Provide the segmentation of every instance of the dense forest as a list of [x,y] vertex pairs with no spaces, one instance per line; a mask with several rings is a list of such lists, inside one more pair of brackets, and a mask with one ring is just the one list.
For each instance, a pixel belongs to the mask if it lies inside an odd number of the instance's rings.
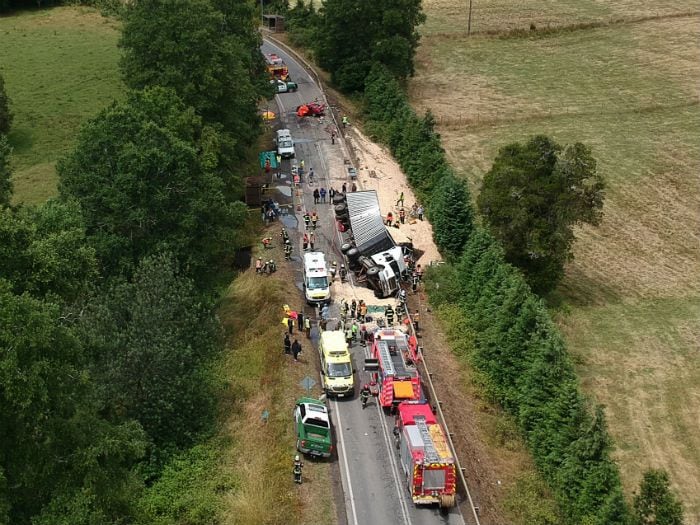
[[[84,125],[71,152],[58,163],[59,195],[38,206],[11,205],[12,150],[6,136],[12,126],[12,96],[0,81],[0,374],[0,523],[45,525],[54,524],[160,523],[168,509],[157,503],[186,459],[201,466],[207,455],[198,446],[213,430],[219,385],[210,367],[222,348],[222,331],[214,312],[217,276],[226,268],[241,241],[246,207],[241,203],[242,167],[260,131],[256,102],[267,93],[254,8],[248,1],[159,0],[134,3],[122,11],[122,76],[130,91],[123,101],[113,103]],[[18,9],[35,3],[3,2],[0,7]],[[180,46],[173,46],[172,35],[178,33]]]

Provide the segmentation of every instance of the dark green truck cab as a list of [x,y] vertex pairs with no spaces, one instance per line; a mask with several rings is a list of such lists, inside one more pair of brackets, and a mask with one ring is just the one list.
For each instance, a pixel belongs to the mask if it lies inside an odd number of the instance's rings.
[[332,456],[332,439],[329,414],[327,408],[323,402],[312,398],[303,397],[297,400],[294,412],[294,420],[298,451],[304,454],[326,458]]

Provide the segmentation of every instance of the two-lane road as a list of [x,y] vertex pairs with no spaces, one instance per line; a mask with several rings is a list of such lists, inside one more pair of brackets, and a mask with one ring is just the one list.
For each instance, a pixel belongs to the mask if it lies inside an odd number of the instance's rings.
[[[410,499],[404,476],[401,472],[392,434],[394,419],[384,414],[375,399],[371,399],[367,408],[363,411],[357,395],[350,399],[328,401],[337,438],[338,456],[336,472],[342,479],[347,524],[355,525],[464,525],[464,520],[456,507],[446,513],[434,507],[417,507]],[[317,99],[324,103],[325,97],[311,77],[289,54],[266,41],[262,47],[263,53],[277,53],[289,67],[290,77],[300,86],[297,92],[278,95],[277,100],[283,127],[290,129],[295,142],[297,162],[304,160],[306,169],[314,168],[316,184],[312,186],[302,183],[302,211],[296,211],[298,224],[302,225],[297,235],[303,235],[303,209],[316,210],[320,217],[316,248],[325,253],[328,260],[342,262],[332,206],[328,204],[314,204],[312,193],[314,188],[322,187],[340,189],[343,183],[350,185],[344,166],[346,155],[341,137],[331,144],[332,119],[328,115],[323,121],[310,117],[298,119],[294,111],[298,105]],[[366,349],[358,344],[351,349],[359,382],[365,377],[362,369]],[[356,291],[351,287],[345,287],[344,293],[349,300]],[[338,293],[340,285],[336,282],[333,286],[334,299],[339,300]],[[299,260],[301,242],[296,242],[295,255]],[[334,303],[330,312],[337,317],[337,303]]]

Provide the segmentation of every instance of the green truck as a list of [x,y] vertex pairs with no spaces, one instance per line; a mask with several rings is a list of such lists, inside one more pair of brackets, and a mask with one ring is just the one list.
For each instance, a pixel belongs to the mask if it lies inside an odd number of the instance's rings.
[[297,450],[302,453],[307,455],[327,458],[331,456],[333,447],[328,409],[322,401],[311,398],[303,397],[297,400],[294,412],[294,417],[295,431],[297,439]]

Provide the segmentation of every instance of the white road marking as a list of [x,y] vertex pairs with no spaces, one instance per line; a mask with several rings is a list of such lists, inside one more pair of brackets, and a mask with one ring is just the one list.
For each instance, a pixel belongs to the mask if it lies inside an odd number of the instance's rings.
[[347,480],[348,493],[352,515],[352,521],[353,525],[359,525],[355,503],[355,500],[350,475],[350,471],[346,451],[344,444],[342,428],[343,428],[340,416],[340,412],[338,409],[338,404],[337,400],[332,401],[335,413],[338,423],[338,436],[342,453],[342,457]]

